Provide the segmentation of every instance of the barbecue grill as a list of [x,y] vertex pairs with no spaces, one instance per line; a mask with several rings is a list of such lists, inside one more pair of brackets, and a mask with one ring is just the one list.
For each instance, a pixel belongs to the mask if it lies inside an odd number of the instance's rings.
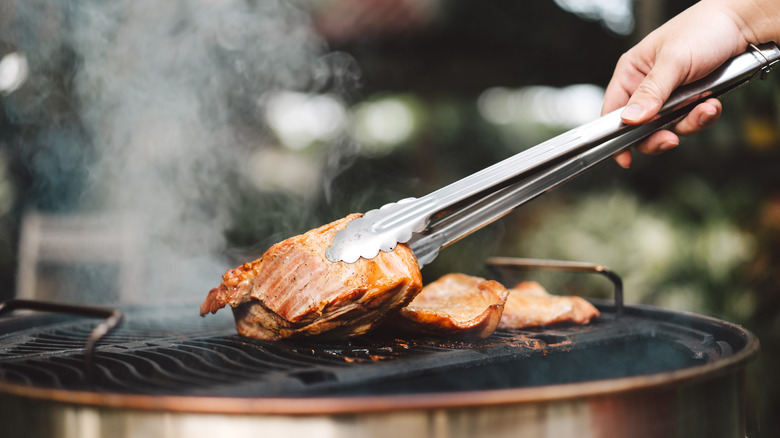
[[686,436],[745,436],[744,367],[758,351],[758,339],[741,327],[709,317],[642,306],[623,306],[620,279],[608,269],[590,264],[495,258],[491,263],[504,271],[527,267],[599,272],[614,282],[616,300],[594,302],[603,315],[590,324],[498,331],[485,340],[472,341],[423,337],[402,337],[384,331],[341,341],[302,340],[269,342],[239,337],[230,313],[199,319],[196,304],[108,310],[17,301],[6,303],[4,309],[33,308],[46,312],[15,314],[0,319],[0,423],[13,436],[172,436],[244,433],[324,434],[328,436],[546,436]]

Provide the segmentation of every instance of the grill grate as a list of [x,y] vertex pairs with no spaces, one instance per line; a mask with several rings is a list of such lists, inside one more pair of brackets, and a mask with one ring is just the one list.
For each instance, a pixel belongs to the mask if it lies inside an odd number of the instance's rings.
[[[398,338],[380,334],[343,341],[266,342],[237,336],[231,315],[198,318],[193,307],[168,308],[163,312],[140,309],[126,312],[125,322],[97,344],[91,373],[86,373],[83,346],[96,322],[90,318],[68,317],[49,324],[39,324],[34,314],[23,318],[26,326],[0,337],[0,378],[6,382],[21,385],[74,390],[146,394],[202,395],[244,397],[338,395],[373,393],[407,393],[529,386],[632,375],[671,370],[703,363],[731,353],[734,340],[720,339],[710,332],[632,311],[619,316],[607,305],[599,305],[603,317],[586,326],[562,326],[546,329],[499,331],[487,339],[474,342],[428,338]],[[613,370],[605,366],[610,360],[621,365]]]

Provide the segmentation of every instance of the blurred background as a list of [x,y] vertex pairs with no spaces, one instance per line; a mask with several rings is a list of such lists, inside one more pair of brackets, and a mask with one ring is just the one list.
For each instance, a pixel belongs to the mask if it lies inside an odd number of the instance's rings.
[[[620,53],[694,1],[647,0],[451,1],[430,0],[220,1],[97,1],[0,0],[0,296],[94,303],[199,302],[227,268],[257,258],[270,244],[354,212],[368,210],[405,197],[423,195],[598,116],[604,89]],[[749,368],[749,436],[776,436],[780,431],[776,413],[780,395],[780,152],[780,80],[776,74],[725,97],[723,119],[708,131],[684,140],[679,148],[656,157],[637,156],[630,171],[606,162],[446,250],[423,272],[427,281],[454,270],[485,276],[484,259],[491,255],[578,260],[608,265],[623,277],[628,301],[714,316],[746,326],[760,337],[763,352]],[[550,292],[603,297],[610,289],[597,279],[538,274]]]

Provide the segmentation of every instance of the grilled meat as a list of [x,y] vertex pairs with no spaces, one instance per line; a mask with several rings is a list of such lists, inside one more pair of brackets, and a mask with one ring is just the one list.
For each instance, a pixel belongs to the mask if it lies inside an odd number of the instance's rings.
[[592,318],[599,316],[599,312],[591,303],[577,296],[552,296],[542,286],[535,282],[524,281],[518,284],[510,290],[498,327],[500,328],[513,329],[537,326],[544,326],[552,324],[566,322],[580,324],[588,324]]
[[393,321],[395,325],[407,331],[449,337],[476,338],[484,338],[493,333],[499,321],[508,292],[504,286],[495,281],[458,273],[445,275],[436,281],[425,286],[420,294],[407,306],[400,310],[398,318]]
[[410,303],[422,288],[422,278],[416,258],[406,245],[400,244],[391,252],[381,252],[371,260],[361,259],[354,263],[331,262],[325,258],[325,251],[332,242],[335,235],[360,214],[353,214],[342,219],[275,244],[259,259],[225,272],[220,285],[210,291],[200,309],[200,314],[214,313],[226,305],[232,306],[238,332],[244,336],[267,340],[275,340],[291,337],[319,335],[330,337],[358,336],[368,331],[389,315]]

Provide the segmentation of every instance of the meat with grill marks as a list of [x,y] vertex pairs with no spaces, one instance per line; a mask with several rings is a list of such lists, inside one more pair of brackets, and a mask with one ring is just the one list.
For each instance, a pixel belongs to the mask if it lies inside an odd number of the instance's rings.
[[399,311],[399,317],[393,321],[396,326],[409,332],[446,337],[469,338],[485,338],[491,335],[499,322],[508,293],[506,288],[498,282],[458,273],[445,275],[424,287],[422,291],[410,304]]
[[515,329],[563,323],[586,324],[590,322],[592,318],[598,317],[600,313],[592,304],[580,297],[574,296],[556,296],[549,294],[538,282],[524,281],[509,289],[509,293],[498,327],[508,329]]
[[365,333],[412,301],[422,288],[422,279],[417,260],[408,246],[399,243],[392,252],[381,252],[370,260],[361,258],[356,263],[330,262],[325,256],[325,251],[331,244],[335,235],[362,214],[353,214],[334,222],[275,244],[259,259],[225,272],[219,286],[211,290],[200,308],[201,315],[215,312],[227,305],[231,306],[239,333],[244,336],[266,340],[305,336],[340,337],[355,336]]

